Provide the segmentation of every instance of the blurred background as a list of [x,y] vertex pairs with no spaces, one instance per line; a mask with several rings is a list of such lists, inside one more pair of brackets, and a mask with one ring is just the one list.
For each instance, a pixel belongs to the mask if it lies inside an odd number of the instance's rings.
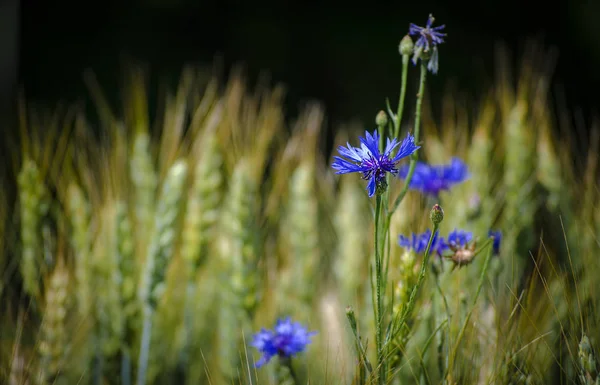
[[116,99],[124,62],[132,58],[146,65],[157,79],[176,81],[183,65],[190,62],[217,68],[226,76],[233,65],[243,64],[252,85],[260,73],[269,74],[271,82],[282,82],[287,88],[286,104],[288,116],[296,116],[299,107],[305,100],[316,99],[325,103],[329,128],[335,128],[339,123],[359,119],[364,124],[370,124],[388,95],[393,101],[398,93],[400,61],[396,45],[407,31],[409,21],[423,26],[430,11],[437,18],[437,24],[447,24],[448,39],[441,50],[440,73],[429,82],[432,95],[452,87],[476,99],[493,79],[497,43],[505,43],[516,69],[527,38],[534,38],[546,49],[556,48],[559,56],[553,80],[569,109],[579,108],[588,122],[600,100],[600,95],[595,88],[600,79],[600,26],[594,16],[600,14],[600,1],[574,0],[559,2],[552,6],[538,0],[489,0],[406,2],[325,2],[309,1],[153,0],[88,2],[67,0],[55,1],[24,0],[20,2],[16,0],[2,0],[2,65],[6,95],[13,95],[15,85],[20,84],[28,100],[53,105],[56,101],[75,102],[87,93],[82,77],[83,70],[90,69],[95,72],[108,95]]

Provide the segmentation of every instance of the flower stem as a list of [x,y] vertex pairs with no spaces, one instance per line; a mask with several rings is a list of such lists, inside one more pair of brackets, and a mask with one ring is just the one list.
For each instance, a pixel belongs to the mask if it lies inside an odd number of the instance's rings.
[[[421,118],[422,103],[425,91],[425,87],[427,71],[426,63],[421,60],[419,90],[417,96],[415,118],[414,134],[415,142],[418,146],[419,142],[419,138]],[[418,153],[415,151],[411,156],[409,167],[409,171],[405,181],[405,185],[396,199],[391,209],[387,215],[391,217],[402,201],[407,192],[414,173],[414,171],[418,157]]]
[[[480,250],[487,246],[488,248],[485,261],[480,276],[478,284],[472,305],[466,317],[460,330],[455,343],[453,347],[452,352],[449,357],[449,363],[446,369],[448,371],[452,370],[453,365],[456,358],[457,351],[461,341],[463,337],[467,327],[471,316],[476,304],[484,283],[493,249],[492,244],[493,240],[489,239]],[[448,373],[447,372],[445,378],[446,378]]]
[[281,366],[285,369],[285,373],[281,373],[282,375],[279,379],[279,383],[283,385],[294,385],[299,384],[295,373],[293,369],[291,357],[286,357],[280,356],[280,362]]
[[385,383],[385,367],[383,364],[385,357],[382,347],[382,339],[383,303],[382,296],[383,274],[382,263],[383,257],[380,249],[382,225],[381,227],[382,201],[381,195],[377,195],[376,200],[374,240],[375,242],[375,261],[376,293],[376,300],[374,306],[375,308],[376,332],[377,365],[379,370],[379,374],[378,378],[381,385]]
[[407,80],[408,67],[409,59],[409,55],[402,55],[402,68],[401,87],[398,108],[397,113],[393,120],[394,126],[394,133],[393,137],[398,138],[399,136],[400,124],[402,121],[405,99]]
[[388,336],[388,340],[393,340],[397,338],[397,334],[401,332],[408,323],[408,319],[412,313],[415,305],[418,292],[424,281],[428,267],[431,253],[431,248],[434,237],[439,228],[439,224],[434,224],[423,259],[419,275],[416,284],[413,286],[407,305],[400,314],[399,318],[392,327],[392,333]]

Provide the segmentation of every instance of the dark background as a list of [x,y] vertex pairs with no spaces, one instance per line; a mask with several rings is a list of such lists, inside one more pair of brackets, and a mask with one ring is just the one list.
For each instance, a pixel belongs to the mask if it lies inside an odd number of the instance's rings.
[[500,42],[506,43],[516,69],[527,38],[536,38],[544,48],[558,48],[559,58],[553,81],[564,89],[569,109],[581,107],[588,126],[599,102],[600,58],[600,0],[566,0],[556,3],[526,0],[489,0],[409,2],[331,2],[267,0],[246,1],[154,0],[89,2],[85,1],[45,1],[23,0],[21,4],[18,80],[28,99],[51,106],[58,101],[77,102],[88,94],[81,75],[88,67],[96,73],[103,87],[116,103],[117,87],[122,77],[123,58],[130,57],[147,64],[153,76],[176,80],[183,65],[190,63],[211,66],[218,54],[226,74],[233,64],[244,64],[251,83],[261,71],[268,71],[273,82],[284,82],[287,90],[286,106],[289,116],[294,116],[298,108],[305,100],[316,99],[325,103],[330,128],[357,118],[370,128],[377,111],[383,106],[386,95],[395,101],[398,91],[401,60],[397,50],[398,42],[407,31],[409,22],[424,25],[430,11],[436,18],[436,25],[446,24],[447,42],[440,48],[440,72],[428,82],[432,94],[441,93],[449,83],[475,98],[487,89],[494,78],[496,45]]

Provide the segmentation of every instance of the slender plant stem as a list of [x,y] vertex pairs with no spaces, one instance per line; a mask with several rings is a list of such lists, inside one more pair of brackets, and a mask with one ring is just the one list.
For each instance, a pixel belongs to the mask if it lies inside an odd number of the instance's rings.
[[147,368],[148,364],[150,343],[151,339],[152,318],[153,314],[152,308],[148,305],[145,305],[144,310],[144,317],[142,335],[140,347],[139,357],[138,364],[137,385],[145,385]]
[[[422,103],[424,96],[427,71],[427,64],[422,59],[420,69],[420,77],[419,90],[417,96],[415,117],[414,136],[416,144],[419,144],[419,140],[421,117]],[[408,190],[414,171],[418,157],[418,153],[414,152],[411,156],[409,167],[409,171],[405,181],[405,185],[393,204],[392,208],[388,214],[391,217],[402,201]]]
[[407,75],[408,71],[409,55],[402,55],[402,70],[401,87],[398,108],[397,113],[393,120],[394,124],[394,139],[399,137],[400,124],[402,121],[404,107],[407,82]]
[[297,376],[296,375],[292,365],[292,361],[290,357],[282,357],[281,356],[280,361],[283,366],[288,369],[290,378],[292,381],[294,385],[298,384]]
[[390,340],[394,339],[397,336],[394,334],[401,332],[402,328],[406,325],[416,303],[417,294],[425,279],[431,253],[431,248],[433,239],[439,228],[439,224],[434,224],[432,233],[431,233],[425,253],[417,281],[412,290],[407,304],[401,313],[400,318],[395,328],[392,328],[393,332]]
[[448,320],[452,319],[451,318],[451,314],[449,306],[440,284],[440,275],[441,273],[434,268],[435,282],[437,290],[439,294],[443,301],[444,306]]
[[473,301],[472,305],[465,319],[457,337],[457,339],[454,345],[451,353],[449,357],[449,362],[448,366],[446,370],[448,371],[452,369],[457,352],[458,348],[463,337],[476,304],[484,283],[493,249],[491,245],[493,241],[491,238],[483,247],[488,247],[488,249],[482,270],[480,276],[476,292]]
[[375,252],[375,262],[376,292],[375,314],[376,326],[376,338],[377,364],[379,371],[378,381],[380,385],[383,385],[385,380],[384,366],[383,364],[384,356],[382,348],[382,332],[383,310],[383,303],[381,294],[382,286],[382,256],[380,252],[380,238],[381,228],[380,224],[381,220],[382,204],[382,200],[381,195],[377,195],[376,198],[375,223],[374,230]]

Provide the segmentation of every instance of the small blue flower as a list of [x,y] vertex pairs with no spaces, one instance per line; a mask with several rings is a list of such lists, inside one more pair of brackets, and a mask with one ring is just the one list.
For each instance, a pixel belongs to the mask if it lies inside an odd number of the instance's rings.
[[465,247],[473,238],[473,233],[463,230],[458,230],[456,229],[450,233],[447,238],[447,245],[453,247],[458,248]]
[[291,357],[296,354],[302,352],[311,341],[310,337],[316,333],[315,331],[311,332],[298,322],[293,322],[289,318],[277,320],[274,330],[263,329],[259,332],[255,334],[251,345],[260,351],[263,355],[255,365],[257,368],[267,363],[273,356],[277,355],[281,357]]
[[[461,160],[457,158],[452,158],[450,164],[446,165],[431,165],[421,162],[417,162],[413,176],[410,182],[410,188],[421,191],[423,193],[435,197],[439,196],[440,191],[448,190],[454,185],[462,182],[470,177],[467,165]],[[405,179],[408,174],[409,166],[405,165],[399,170],[398,175],[401,179]]]
[[[413,250],[417,254],[421,254],[425,252],[431,235],[431,230],[427,229],[423,234],[417,234],[413,233],[410,238],[403,235],[399,235],[398,244],[402,247],[408,250]],[[442,254],[446,247],[443,237],[439,236],[439,230],[434,236],[431,248],[430,253],[434,254],[436,253],[440,255]]]
[[499,231],[495,231],[491,230],[488,232],[488,236],[494,238],[493,243],[493,252],[494,256],[499,254],[500,245],[502,238],[502,233]]
[[[369,180],[367,187],[370,198],[374,195],[376,191],[383,191],[386,186],[386,173],[397,174],[398,170],[397,165],[399,161],[415,152],[420,146],[415,145],[414,137],[409,133],[400,145],[396,138],[387,140],[385,150],[382,155],[379,150],[379,137],[376,131],[372,134],[365,132],[365,137],[359,137],[361,147],[354,147],[347,143],[347,147],[341,146],[337,149],[342,157],[335,156],[332,168],[336,170],[336,174],[342,174],[354,172],[361,172],[364,180]],[[392,157],[392,152],[399,144],[400,147],[396,155]]]
[[444,43],[443,38],[447,35],[439,31],[444,30],[445,24],[434,28],[431,27],[435,19],[430,13],[425,27],[421,27],[411,23],[409,26],[409,34],[413,36],[418,35],[419,37],[415,45],[414,54],[412,61],[416,65],[417,60],[421,57],[423,53],[431,53],[427,67],[429,71],[435,74],[438,72],[438,54],[437,45]]

